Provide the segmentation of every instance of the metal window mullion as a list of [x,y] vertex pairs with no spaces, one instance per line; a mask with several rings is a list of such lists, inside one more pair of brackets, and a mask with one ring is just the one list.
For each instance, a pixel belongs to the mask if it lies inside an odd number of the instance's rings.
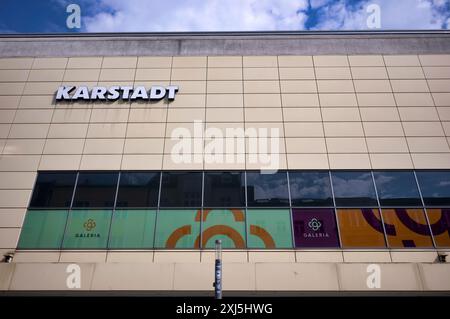
[[69,217],[71,213],[74,200],[78,182],[79,175],[79,171],[76,172],[76,177],[74,187],[72,194],[71,200],[68,211],[67,212],[67,216],[63,234],[63,236],[62,240],[60,244],[60,250],[62,250],[64,248],[62,247],[66,236],[67,227],[68,225]]
[[374,172],[372,171],[371,170],[371,174],[374,187],[377,201],[379,212],[380,217],[383,229],[386,246],[386,248],[390,249],[386,230],[385,225],[382,208],[381,207],[381,203],[379,197],[378,191],[374,176]]
[[[295,250],[296,247],[295,244],[294,227],[293,218],[292,199],[290,185],[289,170],[286,170],[287,181],[288,189],[289,207],[290,216],[291,226],[291,240],[293,249]],[[295,255],[295,259],[297,259],[296,254]]]
[[114,216],[116,211],[116,207],[118,195],[119,188],[121,176],[121,172],[119,170],[117,180],[116,189],[113,207],[112,206],[112,211],[111,215],[110,224],[109,228],[107,241],[106,250],[109,250],[109,245],[111,237],[111,233]]
[[333,183],[332,178],[331,170],[329,170],[329,176],[330,184],[332,195],[333,202],[334,208],[335,217],[336,225],[338,236],[340,248],[343,249],[342,241],[340,231],[339,222],[336,205],[334,191]]

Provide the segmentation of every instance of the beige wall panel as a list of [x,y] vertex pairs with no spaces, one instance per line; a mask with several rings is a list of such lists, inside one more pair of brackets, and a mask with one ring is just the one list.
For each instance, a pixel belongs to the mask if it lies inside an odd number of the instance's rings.
[[206,68],[207,64],[207,57],[205,56],[194,56],[186,57],[176,56],[178,57],[173,57],[172,66],[174,68]]
[[137,57],[104,57],[102,67],[105,68],[125,68],[123,69],[130,68],[136,68],[137,61]]
[[[168,155],[163,156],[162,169],[167,170],[199,170],[203,169],[203,161],[201,160],[201,156],[200,154],[199,161],[194,161],[194,156],[190,157],[188,162],[180,162],[176,159],[172,158],[172,156]],[[220,164],[223,165],[223,163]]]
[[244,56],[243,59],[243,66],[244,68],[255,67],[277,67],[278,65],[277,57],[275,56]]
[[276,170],[283,170],[287,169],[287,158],[286,154],[270,154],[270,161],[267,160],[267,154],[246,154],[246,164],[245,169],[250,170],[267,170],[271,171]]
[[103,251],[88,251],[72,252],[68,252],[62,251],[61,253],[59,262],[82,263],[103,263],[106,261],[106,257],[107,253]]
[[398,108],[400,115],[400,117],[402,121],[439,121],[438,113],[437,113],[435,108],[427,107],[400,107]]
[[0,69],[30,69],[32,66],[34,58],[1,58],[0,61]]
[[9,124],[0,124],[0,138],[4,138],[8,137],[8,136],[10,129],[11,125]]
[[208,59],[208,67],[212,68],[217,67],[217,68],[221,67],[225,68],[242,67],[242,57],[240,56],[209,56]]
[[25,208],[21,209],[0,209],[0,228],[18,228],[22,227],[23,221],[25,216],[26,210]]
[[27,80],[30,82],[60,82],[64,79],[63,78],[65,70],[63,69],[56,69],[54,70],[31,70]]
[[287,154],[288,166],[289,169],[329,169],[328,158],[327,154]]
[[290,122],[284,124],[286,137],[323,137],[324,133],[323,124],[321,123],[316,123],[296,122]]
[[122,154],[124,145],[124,139],[86,139],[85,145],[84,147],[83,154]]
[[67,69],[97,69],[101,68],[103,59],[102,57],[70,57],[67,64]]
[[88,128],[88,124],[71,124],[65,123],[67,124],[51,124],[49,130],[48,134],[48,138],[85,138]]
[[392,107],[396,106],[394,95],[391,93],[358,93],[357,96],[358,102],[360,107],[373,107],[371,106],[380,107]]
[[435,251],[414,251],[408,250],[406,251],[391,251],[391,254],[392,262],[397,263],[429,263],[436,262],[437,256],[437,252]]
[[[450,122],[441,122],[442,125],[446,136],[450,136]],[[0,132],[1,130],[1,125],[0,127]]]
[[370,161],[368,154],[329,154],[330,169],[371,169]]
[[324,126],[325,136],[330,137],[353,137],[364,136],[364,134],[361,122],[343,122],[341,123],[324,123]]
[[205,106],[206,100],[206,96],[204,95],[183,95],[181,94],[176,96],[178,97],[173,101],[170,104],[169,108],[179,108],[183,107],[192,108],[204,108]]
[[390,79],[423,79],[424,75],[421,67],[389,67],[387,68],[388,74]]
[[317,80],[318,91],[321,93],[350,93],[354,92],[354,88],[353,83],[351,80]]
[[[243,251],[235,250],[237,251],[227,250],[223,250],[222,253],[222,259],[224,263],[247,263],[248,261],[248,251]],[[215,251],[213,250],[202,250],[201,253],[201,262],[203,263],[207,263],[211,264],[215,263]]]
[[2,155],[0,159],[0,171],[36,171],[39,163],[40,155]]
[[[23,90],[23,94],[26,95],[54,95],[61,83],[57,82],[27,82],[24,89]],[[18,89],[17,87],[13,92],[22,91]],[[21,94],[19,93],[9,93],[12,94]],[[1,91],[1,82],[0,84],[0,93]],[[14,83],[17,84],[19,83]]]
[[423,67],[423,70],[426,78],[431,79],[449,79],[450,77],[450,67]]
[[410,154],[370,154],[370,157],[373,169],[412,169],[413,166]]
[[[51,109],[55,108],[56,104],[54,100],[54,96],[52,95],[43,95],[39,96],[22,96],[20,100],[19,108],[24,109],[34,109],[32,108],[41,109]],[[58,104],[59,107],[62,104]]]
[[[280,93],[280,85],[279,81],[272,81],[266,80],[268,81],[245,81],[243,82],[244,86],[244,93]],[[282,81],[281,86],[283,93],[303,93],[300,91],[290,92],[290,90],[287,91],[282,89],[285,82],[297,82],[295,81]]]
[[245,122],[281,122],[283,121],[283,117],[282,110],[279,108],[246,108],[245,111]]
[[130,252],[126,251],[109,251],[107,254],[107,258],[106,262],[109,263],[151,263],[153,262],[153,258],[154,252],[152,251],[134,251]]
[[[206,111],[206,122],[243,122],[244,120],[244,109],[240,108],[208,108]],[[199,118],[197,119],[204,120],[200,118]],[[170,112],[169,110],[169,114],[170,116]],[[259,110],[261,109],[256,109]]]
[[341,251],[296,251],[296,258],[297,262],[304,263],[338,263],[343,262],[343,256]]
[[314,80],[315,78],[315,73],[314,68],[305,68],[307,67],[297,68],[293,67],[289,68],[280,67],[279,70],[279,74],[280,80]]
[[382,56],[380,55],[349,55],[348,58],[351,66],[354,67],[368,66],[373,67],[377,67],[384,66],[384,61]]
[[450,119],[450,107],[439,107],[437,108],[439,115],[439,117],[441,121],[449,121]]
[[67,69],[65,71],[63,80],[66,81],[94,81],[94,82],[99,80],[100,73],[100,69]]
[[415,169],[434,169],[432,168],[441,169],[450,169],[450,154],[446,153],[432,153],[428,154],[424,153],[425,154],[411,154]]
[[405,122],[404,121],[403,126],[405,133],[406,136],[444,136],[444,132],[441,126],[433,122]]
[[39,166],[39,170],[78,170],[80,165],[81,155],[43,155],[40,162]]
[[6,82],[4,83],[0,83],[0,95],[21,95],[24,90],[25,84],[25,82]]
[[60,253],[59,251],[55,252],[51,252],[47,251],[43,252],[39,251],[16,251],[14,255],[14,262],[17,263],[56,263],[59,261]]
[[359,112],[358,108],[323,108],[322,111],[323,122],[332,122],[337,121],[335,122],[348,121],[361,121],[360,113]]
[[29,199],[31,195],[31,189],[27,189],[29,190],[0,190],[0,203],[1,207],[6,208],[18,208],[27,207],[28,205]]
[[103,68],[105,69],[101,69],[99,80],[100,81],[133,81],[135,78],[136,69],[107,69]]
[[90,123],[87,134],[87,138],[124,138],[126,133],[127,127],[127,123]]
[[184,251],[181,253],[178,251],[155,251],[154,254],[154,259],[153,259],[155,263],[199,263],[200,261],[200,254],[201,254],[200,250],[196,251]]
[[319,68],[319,67],[315,69],[316,78],[319,80],[349,80],[352,78],[351,75],[350,68],[340,68],[336,67],[332,68],[331,67],[327,67]]
[[[179,89],[178,92],[184,94],[206,94],[206,81],[176,81],[176,83],[171,84],[178,85]],[[165,100],[160,100],[162,101],[154,102],[150,102],[150,104],[154,105],[161,104],[165,104]],[[147,105],[149,103],[146,101],[143,105]]]
[[130,112],[128,121],[131,122],[139,122],[143,123],[148,122],[157,122],[161,123],[166,122],[167,114],[167,109],[145,108],[147,109],[131,109]]
[[[210,94],[219,94],[223,93],[236,94],[242,94],[243,92],[243,82],[241,81],[208,81],[207,84],[207,93]],[[278,93],[278,90],[277,92],[274,93]]]
[[448,79],[441,79],[439,80],[428,80],[428,84],[431,92],[446,92],[446,93],[450,92],[450,80]]
[[319,99],[317,94],[283,94],[281,95],[282,99],[282,103],[283,107],[318,107],[319,105]]
[[363,122],[364,129],[366,137],[373,137],[394,136],[404,136],[402,125],[402,123],[398,122]]
[[[208,81],[213,80],[242,80],[243,78],[243,72],[242,68],[223,68],[225,67],[211,68],[211,67],[207,69],[207,79]],[[250,71],[250,76],[252,75]],[[245,69],[248,70],[252,70],[250,69]]]
[[70,109],[64,110],[59,109],[55,110],[53,114],[52,123],[84,123],[89,122],[89,121],[91,114],[91,109]]
[[322,120],[321,112],[319,108],[308,108],[304,107],[306,108],[285,108],[282,110],[285,122],[321,122]]
[[164,139],[152,138],[146,138],[142,139],[125,139],[124,153],[133,154],[162,154],[164,145]]
[[400,119],[397,108],[391,107],[371,107],[367,108],[359,108],[362,120],[367,122],[374,121],[400,121]]
[[129,109],[93,109],[91,114],[90,121],[92,123],[112,123],[127,122],[128,120],[128,115],[130,111]]
[[366,143],[364,138],[326,138],[326,141],[328,153],[368,153]]
[[165,133],[165,128],[166,124],[164,123],[128,123],[126,132],[126,136],[127,138],[140,137],[164,137]]
[[22,82],[27,81],[29,72],[31,71],[27,70],[1,70],[0,68],[0,82]]
[[425,152],[423,153],[442,152],[450,152],[450,149],[447,140],[443,137],[408,137],[407,139],[410,150],[413,153],[418,153]]
[[172,71],[171,75],[171,79],[172,81],[183,80],[206,80],[206,76],[207,70],[206,68],[181,68],[177,69],[173,68]]
[[280,291],[317,290],[335,291],[339,289],[339,285],[335,267],[333,264],[319,263],[315,264],[297,263],[273,263],[260,263],[256,264],[256,290],[261,291],[267,290],[271,291],[282,290]]
[[43,153],[46,154],[52,154],[56,155],[61,154],[80,154],[83,152],[83,148],[85,141],[84,139],[47,139]]
[[33,64],[32,69],[63,69],[67,66],[68,58],[35,58]]
[[12,123],[14,119],[16,112],[16,110],[4,110],[0,109],[0,123]]
[[384,59],[386,66],[420,66],[420,62],[417,55],[384,55]]
[[387,138],[367,138],[367,142],[368,148],[370,153],[407,153],[409,152],[407,143],[405,138],[398,138],[391,137]]
[[[280,94],[245,94],[243,97],[245,107],[280,107],[281,105],[281,98]],[[237,102],[235,105],[243,106],[241,105],[243,104],[239,105]],[[208,97],[208,101],[211,96],[210,94]]]
[[278,72],[278,68],[267,68],[269,67],[261,68],[248,68],[244,67],[243,70],[243,79],[246,80],[278,80],[279,76]]
[[388,79],[388,75],[385,67],[352,67],[351,70],[353,79]]
[[158,69],[154,68],[156,69],[137,69],[136,72],[135,80],[138,81],[153,81],[157,80],[168,81],[170,80],[171,73],[171,69]]
[[422,66],[450,66],[450,55],[448,54],[443,54],[441,55],[419,55],[419,58]]
[[394,92],[407,93],[411,93],[428,92],[430,91],[428,87],[427,82],[426,80],[391,80],[391,82],[392,88]]
[[278,63],[280,68],[302,67],[313,67],[312,56],[278,56]]
[[392,92],[391,86],[389,81],[387,80],[354,80],[355,91],[359,93],[381,92],[382,93],[388,92]]
[[7,248],[12,249],[16,248],[18,240],[20,233],[20,228],[0,228],[0,248]]
[[26,110],[18,109],[15,115],[14,122],[17,123],[50,123],[52,118],[53,110]]
[[0,189],[33,189],[34,183],[36,176],[36,172],[0,172]]
[[172,64],[172,57],[156,57],[150,56],[152,57],[143,56],[145,57],[138,57],[137,67],[140,68],[171,68]]
[[433,100],[431,94],[427,93],[395,93],[395,98],[399,107],[410,106],[434,106]]
[[[198,121],[204,121],[205,117],[205,109],[200,108],[192,109],[185,108],[175,109],[171,109],[169,108],[168,112],[167,121],[170,122],[192,122],[197,120]],[[213,109],[209,109],[210,112]]]
[[326,153],[327,149],[323,138],[286,138],[286,145],[288,154],[303,153]]
[[162,162],[163,156],[159,154],[157,155],[134,155],[124,154],[122,162],[121,169],[126,170],[131,170],[135,169],[144,170],[162,170]]
[[3,154],[16,155],[41,155],[44,147],[45,140],[37,139],[30,140],[22,139],[8,139],[5,145],[3,150]]
[[119,170],[121,166],[122,155],[83,155],[81,160],[80,169],[83,170]]
[[46,138],[47,134],[50,124],[14,124],[11,126],[11,130],[9,136],[11,138]]
[[348,60],[347,56],[336,56],[330,55],[328,56],[324,55],[322,56],[313,56],[314,64],[315,67],[344,67],[349,66]]
[[390,263],[391,259],[389,251],[343,251],[344,262],[349,263],[359,263],[363,262],[372,263]]
[[450,267],[445,264],[419,264],[418,267],[420,268],[421,276],[425,291],[426,290],[437,291],[442,290],[446,291],[450,290]]
[[0,96],[0,109],[17,109],[20,100],[24,98],[20,96]]
[[320,105],[323,107],[347,107],[358,106],[357,101],[355,93],[325,94],[321,93],[323,94],[319,94],[320,101]]
[[249,262],[252,263],[271,263],[275,262],[279,263],[283,262],[286,263],[290,263],[295,262],[295,255],[294,251],[271,251],[267,250],[269,251],[249,251],[248,254]]

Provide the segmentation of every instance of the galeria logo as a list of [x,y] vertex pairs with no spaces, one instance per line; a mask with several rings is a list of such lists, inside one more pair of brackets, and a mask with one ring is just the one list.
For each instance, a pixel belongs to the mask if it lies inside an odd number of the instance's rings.
[[321,221],[316,218],[312,218],[309,222],[308,224],[309,228],[313,230],[314,231],[318,231],[320,229],[322,225]]
[[88,231],[92,231],[91,230],[95,229],[96,225],[95,220],[91,219],[89,219],[84,223],[83,227]]

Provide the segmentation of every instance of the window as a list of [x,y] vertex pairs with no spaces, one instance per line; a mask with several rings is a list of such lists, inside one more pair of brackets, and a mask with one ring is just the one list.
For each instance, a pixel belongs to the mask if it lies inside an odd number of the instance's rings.
[[292,206],[333,206],[333,202],[330,181],[329,172],[306,172],[294,171],[289,173],[289,178]]
[[371,172],[363,171],[349,171],[347,172],[332,172],[332,180],[336,204],[336,206],[351,207],[377,206],[378,205],[377,201]]
[[118,173],[102,172],[95,173],[91,172],[85,172],[83,173],[79,173],[74,202],[72,207],[84,207],[107,208],[114,206],[115,196],[117,187]]
[[381,206],[420,206],[422,205],[416,181],[413,172],[409,171],[375,171],[374,176],[380,202]]
[[200,233],[201,213],[201,209],[195,210],[197,209],[186,210],[180,209],[176,210],[170,209],[158,210],[157,219],[155,241],[155,247],[158,248],[174,249],[183,248],[191,249],[200,247]]
[[204,189],[205,193],[204,198],[204,207],[245,207],[244,174],[241,172],[205,172],[205,184]]
[[248,245],[249,248],[262,248],[266,249],[285,248],[293,248],[292,239],[292,235],[291,218],[289,209],[247,209],[247,223]]
[[160,172],[121,172],[116,207],[157,207],[158,201],[160,178]]
[[215,248],[215,240],[219,239],[222,240],[222,248],[237,248],[242,249],[246,247],[245,232],[245,211],[242,209],[203,209],[202,224],[202,248]]
[[356,209],[338,209],[337,212],[341,240],[343,248],[379,248],[386,247],[384,232],[379,210],[370,208]]
[[155,223],[156,217],[156,210],[114,210],[108,247],[112,249],[149,249],[153,248]]
[[63,243],[63,249],[106,249],[110,227],[112,210],[86,210],[74,210],[70,211],[66,230]]
[[334,248],[339,247],[339,243],[336,223],[334,209],[321,208],[321,209],[294,209],[292,211],[293,215],[295,247],[300,248]]
[[60,249],[61,246],[68,213],[66,210],[29,210],[26,215],[22,229],[18,245],[18,249]]
[[202,172],[163,172],[161,190],[160,207],[201,207],[202,181]]
[[285,206],[289,206],[289,200],[287,180],[287,176],[286,172],[279,172],[271,174],[265,174],[258,172],[247,172],[247,203],[248,207],[253,207],[264,206],[268,207]]
[[450,171],[417,171],[417,176],[419,184],[422,194],[425,205],[435,206],[439,206],[441,205],[445,206],[450,205]]
[[30,204],[30,208],[66,208],[70,207],[76,178],[76,172],[40,172],[38,175]]

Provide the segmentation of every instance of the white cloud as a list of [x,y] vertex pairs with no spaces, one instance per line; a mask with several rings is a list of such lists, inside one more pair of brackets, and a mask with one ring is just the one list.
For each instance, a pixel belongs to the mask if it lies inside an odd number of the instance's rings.
[[233,0],[229,1],[217,0],[196,0],[178,1],[174,0],[158,1],[132,0],[125,1],[121,0],[100,0],[101,7],[109,8],[109,12],[100,12],[91,17],[84,18],[85,29],[89,32],[109,32],[120,31],[124,32],[141,31],[229,31],[252,30],[296,30],[303,29],[307,17],[305,13],[301,11],[306,9],[308,5],[308,0]]

